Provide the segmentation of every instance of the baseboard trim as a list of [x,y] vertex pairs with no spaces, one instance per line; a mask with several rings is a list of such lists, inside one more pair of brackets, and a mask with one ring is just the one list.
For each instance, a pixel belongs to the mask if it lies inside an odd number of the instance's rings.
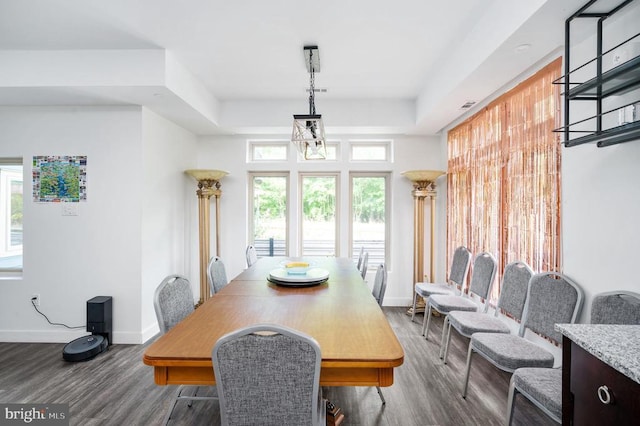
[[[0,342],[25,343],[66,343],[83,336],[90,334],[85,330],[60,330],[50,331],[30,330],[16,331],[0,330]],[[113,344],[143,344],[142,333],[124,332],[113,332]]]

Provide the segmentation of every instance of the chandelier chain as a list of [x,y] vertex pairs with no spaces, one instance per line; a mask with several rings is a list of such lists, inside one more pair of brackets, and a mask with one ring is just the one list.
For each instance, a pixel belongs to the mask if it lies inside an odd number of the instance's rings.
[[316,114],[314,98],[315,98],[314,78],[314,74],[313,60],[312,55],[313,57],[313,52],[311,49],[309,56],[310,81],[309,107],[310,115],[314,115]]

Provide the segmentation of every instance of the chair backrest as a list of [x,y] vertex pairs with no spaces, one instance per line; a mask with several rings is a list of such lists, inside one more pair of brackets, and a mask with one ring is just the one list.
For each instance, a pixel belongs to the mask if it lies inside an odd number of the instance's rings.
[[458,286],[461,290],[464,286],[468,272],[471,258],[471,254],[467,248],[462,245],[455,250],[452,261],[449,276],[449,283]]
[[258,324],[235,331],[220,338],[216,343],[212,351],[212,360],[219,398],[222,425],[270,424],[315,425],[320,423],[319,412],[323,407],[320,400],[321,393],[319,385],[321,354],[319,345],[313,338],[300,332],[283,326],[272,324]]
[[386,293],[387,275],[386,268],[384,264],[379,264],[374,281],[372,293],[377,302],[381,307],[383,302],[385,291]]
[[222,259],[217,256],[215,256],[210,259],[207,269],[207,275],[209,283],[211,293],[215,294],[218,292],[228,284],[228,280],[226,275],[226,271]]
[[254,246],[252,245],[248,245],[246,249],[246,256],[247,266],[250,267],[255,263],[256,263],[258,259],[257,252]]
[[501,310],[519,321],[522,319],[523,312],[526,299],[529,282],[533,275],[533,271],[526,263],[519,261],[515,261],[506,266],[503,274],[502,283],[500,290],[500,295],[495,313],[497,316]]
[[156,289],[154,295],[154,307],[161,333],[164,334],[194,311],[194,301],[192,289],[189,281],[186,277],[179,275],[168,275]]
[[591,324],[612,324],[635,325],[640,325],[640,294],[627,291],[614,291],[595,295],[591,307]]
[[367,272],[368,266],[368,261],[369,253],[367,252],[365,252],[363,258],[363,259],[360,270],[363,281],[364,280]]
[[482,252],[476,256],[473,264],[473,268],[469,290],[469,292],[485,300],[484,305],[484,311],[486,312],[489,306],[488,297],[490,295],[493,285],[497,268],[497,263],[494,257],[489,252]]
[[360,270],[362,265],[364,254],[364,246],[361,246],[360,249],[357,264],[357,269]]
[[558,323],[574,323],[582,307],[583,291],[579,286],[567,277],[559,273],[553,272],[546,272],[533,275],[530,281],[523,316],[524,320],[521,324],[520,334],[524,335],[525,327],[560,344],[562,337],[561,333],[555,330],[554,325]]

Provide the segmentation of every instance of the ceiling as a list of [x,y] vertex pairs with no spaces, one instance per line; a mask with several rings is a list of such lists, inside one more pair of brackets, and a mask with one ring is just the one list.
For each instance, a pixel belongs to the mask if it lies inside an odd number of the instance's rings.
[[309,79],[304,63],[303,46],[310,43],[319,47],[321,71],[316,74],[315,87],[328,91],[316,94],[316,108],[325,118],[327,132],[435,134],[466,112],[459,108],[468,100],[479,102],[537,64],[556,55],[563,42],[564,19],[585,0],[530,0],[522,3],[509,0],[393,0],[326,0],[322,1],[250,0],[223,1],[219,0],[0,0],[0,105],[143,105],[198,134],[262,133],[273,134],[290,132],[292,113],[306,113]]

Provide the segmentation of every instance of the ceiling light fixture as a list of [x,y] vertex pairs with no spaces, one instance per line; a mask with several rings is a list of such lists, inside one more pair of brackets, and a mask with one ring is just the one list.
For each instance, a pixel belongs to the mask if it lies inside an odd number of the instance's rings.
[[291,139],[304,159],[326,159],[326,149],[324,127],[321,114],[316,114],[315,103],[315,95],[314,80],[315,72],[320,72],[320,62],[318,48],[317,46],[304,46],[304,53],[307,69],[310,74],[309,105],[309,114],[294,114],[293,131]]
[[522,53],[528,50],[533,46],[530,44],[524,43],[526,44],[521,44],[516,47],[515,50],[516,53]]

